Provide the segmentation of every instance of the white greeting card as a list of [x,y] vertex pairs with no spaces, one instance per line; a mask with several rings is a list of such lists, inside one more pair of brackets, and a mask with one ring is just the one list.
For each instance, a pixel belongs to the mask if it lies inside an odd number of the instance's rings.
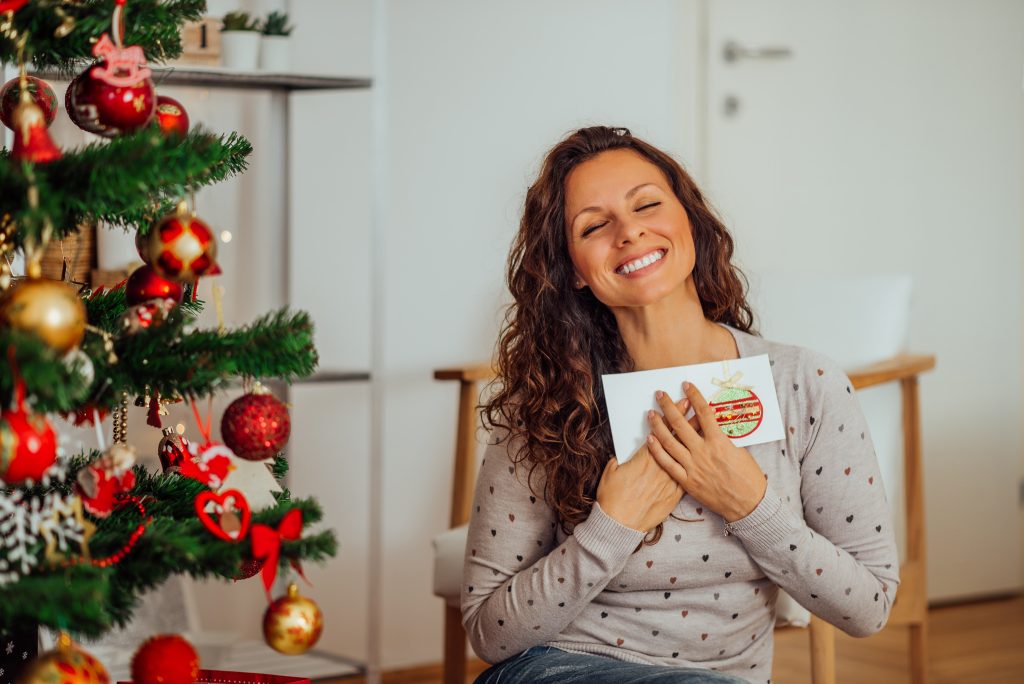
[[[742,447],[784,439],[784,430],[768,354],[730,360],[626,373],[601,375],[617,461],[624,464],[642,446],[651,430],[646,415],[652,409],[661,412],[654,395],[657,390],[665,391],[677,404],[683,397],[682,383],[685,379],[695,385],[715,411],[718,426],[736,445]],[[686,418],[691,418],[695,412],[690,407]]]

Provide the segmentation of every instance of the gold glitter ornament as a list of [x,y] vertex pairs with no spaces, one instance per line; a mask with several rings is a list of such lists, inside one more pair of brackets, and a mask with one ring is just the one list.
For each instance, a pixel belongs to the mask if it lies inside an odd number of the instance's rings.
[[296,655],[304,653],[312,647],[319,639],[323,629],[323,618],[321,610],[314,601],[299,595],[296,584],[291,583],[288,587],[286,596],[279,598],[272,602],[265,612],[263,622],[263,632],[266,643],[275,650],[286,655]]

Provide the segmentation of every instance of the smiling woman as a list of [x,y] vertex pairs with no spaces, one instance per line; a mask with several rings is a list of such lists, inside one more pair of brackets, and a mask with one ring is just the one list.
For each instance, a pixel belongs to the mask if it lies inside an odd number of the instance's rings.
[[[483,412],[492,434],[479,475],[465,558],[462,618],[476,653],[496,666],[481,675],[480,682],[647,681],[686,683],[770,680],[775,602],[780,586],[811,611],[850,634],[864,637],[886,623],[899,579],[891,520],[865,420],[845,374],[831,359],[806,349],[762,340],[754,330],[742,275],[731,263],[734,242],[687,173],[671,157],[622,129],[596,127],[579,130],[549,151],[536,182],[529,189],[520,229],[509,257],[508,280],[513,299],[498,343],[498,384]],[[691,385],[679,405],[658,392],[659,412],[650,412],[648,443],[620,466],[614,456],[600,376],[609,373],[719,361],[761,354],[768,354],[786,431],[785,439],[739,449],[720,428],[705,398]]]

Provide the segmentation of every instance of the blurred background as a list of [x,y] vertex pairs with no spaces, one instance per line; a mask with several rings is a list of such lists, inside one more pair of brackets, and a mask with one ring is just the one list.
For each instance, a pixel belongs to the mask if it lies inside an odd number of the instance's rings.
[[[766,337],[816,348],[850,368],[902,351],[936,354],[936,370],[922,376],[920,387],[929,595],[933,605],[1020,592],[1024,582],[1021,499],[1024,494],[1022,296],[1024,292],[1024,4],[1016,0],[764,0],[517,0],[210,0],[209,12],[286,10],[295,26],[288,48],[291,72],[370,78],[367,88],[321,92],[253,91],[180,86],[160,89],[183,102],[195,123],[245,134],[256,148],[248,174],[200,194],[196,208],[210,225],[233,234],[221,247],[225,317],[236,325],[285,302],[313,313],[324,381],[293,386],[290,487],[320,498],[342,545],[337,559],[308,573],[328,624],[321,646],[326,650],[385,671],[441,661],[441,601],[432,594],[432,537],[448,527],[457,397],[454,386],[433,380],[434,368],[486,361],[491,357],[507,295],[503,271],[526,191],[546,150],[575,128],[596,124],[622,126],[676,156],[712,200],[736,239],[736,262],[747,275],[760,329]],[[198,629],[259,637],[263,598],[257,583],[187,585]],[[903,526],[900,409],[895,387],[861,394],[899,529]],[[145,450],[144,410],[138,409],[132,441]]]

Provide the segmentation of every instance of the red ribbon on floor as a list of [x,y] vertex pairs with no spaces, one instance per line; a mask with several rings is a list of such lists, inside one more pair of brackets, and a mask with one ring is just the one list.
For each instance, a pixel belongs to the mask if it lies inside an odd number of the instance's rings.
[[[301,509],[293,509],[284,516],[276,529],[266,525],[258,524],[252,526],[250,534],[253,558],[263,561],[261,575],[269,601],[270,597],[270,589],[276,577],[282,539],[292,541],[297,540],[301,537],[302,521]],[[307,581],[298,560],[292,559],[291,565],[303,579]]]

